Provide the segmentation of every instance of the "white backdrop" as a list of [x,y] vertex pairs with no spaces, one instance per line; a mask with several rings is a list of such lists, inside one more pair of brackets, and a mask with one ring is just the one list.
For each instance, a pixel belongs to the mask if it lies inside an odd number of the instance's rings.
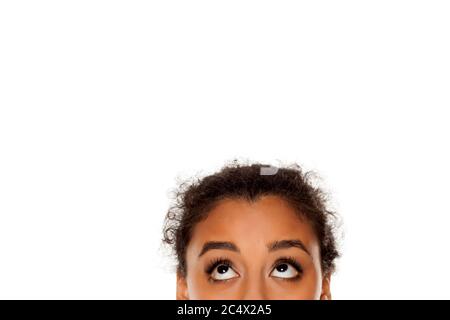
[[344,221],[344,254],[332,283],[333,299],[448,299],[450,259],[448,251],[450,214],[448,200],[449,160],[450,4],[446,1],[91,1],[1,1],[0,6],[0,299],[174,299],[175,278],[160,248],[162,222],[177,178],[214,171],[233,158],[246,159],[276,164],[296,162],[320,174]]

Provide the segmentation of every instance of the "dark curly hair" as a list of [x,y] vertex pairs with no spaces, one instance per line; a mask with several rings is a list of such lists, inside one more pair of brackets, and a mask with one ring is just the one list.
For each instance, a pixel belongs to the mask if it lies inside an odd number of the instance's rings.
[[327,201],[327,195],[319,188],[312,185],[311,180],[312,171],[304,173],[300,166],[296,164],[285,167],[275,167],[258,163],[243,166],[235,160],[230,164],[226,165],[217,173],[188,182],[182,182],[175,192],[174,203],[169,209],[165,218],[163,234],[163,242],[171,247],[177,261],[177,270],[182,276],[186,276],[186,249],[191,238],[193,229],[197,223],[207,217],[208,213],[219,200],[226,199],[245,199],[252,202],[264,195],[275,195],[282,198],[295,208],[299,215],[306,218],[311,224],[320,243],[321,266],[324,275],[331,275],[335,270],[335,259],[341,256],[337,248],[336,229],[337,214],[326,207]]

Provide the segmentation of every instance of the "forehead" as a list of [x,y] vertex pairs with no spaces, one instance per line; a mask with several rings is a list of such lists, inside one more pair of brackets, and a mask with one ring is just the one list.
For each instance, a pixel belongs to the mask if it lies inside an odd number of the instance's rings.
[[270,242],[288,239],[297,239],[302,241],[311,253],[317,255],[319,246],[313,230],[309,222],[301,217],[286,201],[279,197],[275,196],[264,196],[259,198],[256,202],[252,202],[242,199],[229,199],[221,200],[208,214],[207,218],[195,226],[192,236],[190,247],[200,251],[203,244],[208,241],[227,241],[234,242],[243,252],[258,249],[255,247],[264,247]]

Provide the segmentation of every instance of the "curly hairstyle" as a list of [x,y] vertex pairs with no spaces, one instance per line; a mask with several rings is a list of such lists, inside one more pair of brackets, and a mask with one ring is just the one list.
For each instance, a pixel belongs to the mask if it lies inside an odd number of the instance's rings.
[[182,182],[175,192],[174,202],[166,214],[163,231],[163,243],[170,246],[177,261],[177,270],[182,276],[186,276],[186,250],[196,224],[206,218],[210,210],[222,199],[245,199],[249,201],[255,201],[263,195],[277,195],[286,201],[294,208],[301,218],[305,217],[312,227],[320,243],[321,268],[324,275],[331,275],[335,270],[335,259],[341,256],[337,247],[336,234],[336,228],[337,214],[327,209],[327,195],[319,188],[314,186],[311,181],[312,171],[304,173],[300,166],[296,164],[285,167],[275,167],[258,163],[247,165],[242,165],[236,161],[225,166],[217,173],[188,182]]

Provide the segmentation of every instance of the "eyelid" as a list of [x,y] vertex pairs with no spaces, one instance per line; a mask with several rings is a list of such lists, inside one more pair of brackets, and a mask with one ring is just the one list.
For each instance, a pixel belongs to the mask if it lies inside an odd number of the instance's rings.
[[227,258],[222,257],[218,257],[218,258],[213,259],[206,265],[205,269],[205,273],[210,274],[212,273],[217,266],[221,265],[225,265],[233,269],[234,271],[233,263]]
[[300,263],[295,258],[290,256],[285,256],[287,257],[281,257],[275,261],[271,268],[271,274],[273,271],[279,264],[284,263],[291,265],[299,274],[303,273],[303,269]]
[[[205,266],[205,272],[208,276],[208,280],[214,283],[224,283],[234,279],[240,277],[239,273],[235,268],[233,264],[230,259],[226,258],[222,258],[220,257],[214,259]],[[237,276],[227,279],[214,279],[213,275],[218,266],[222,266],[220,265],[224,265],[230,268]]]

